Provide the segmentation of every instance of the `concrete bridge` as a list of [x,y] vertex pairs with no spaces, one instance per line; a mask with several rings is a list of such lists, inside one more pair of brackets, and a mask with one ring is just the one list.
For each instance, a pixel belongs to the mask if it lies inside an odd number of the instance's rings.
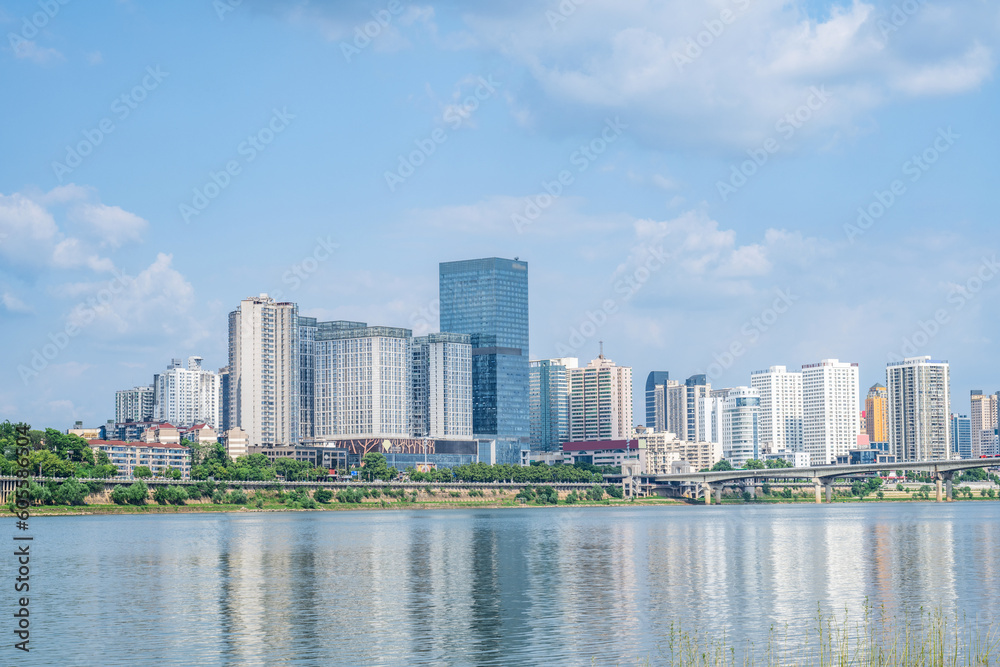
[[811,481],[815,486],[816,502],[821,504],[824,489],[827,503],[832,501],[832,487],[835,479],[865,476],[875,473],[891,471],[918,471],[930,473],[936,484],[936,501],[941,502],[945,496],[950,502],[953,498],[953,478],[956,472],[968,469],[1000,466],[1000,457],[988,458],[874,464],[866,465],[835,465],[789,468],[703,472],[642,476],[644,485],[668,491],[682,491],[686,487],[693,486],[703,491],[706,505],[710,505],[714,494],[717,503],[721,501],[722,489],[727,486],[741,487],[754,494],[757,481],[803,479]]

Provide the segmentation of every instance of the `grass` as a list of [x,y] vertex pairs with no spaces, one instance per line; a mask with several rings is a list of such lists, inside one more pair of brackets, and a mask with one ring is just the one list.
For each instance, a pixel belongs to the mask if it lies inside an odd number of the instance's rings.
[[647,658],[639,664],[679,667],[968,667],[976,665],[996,665],[1000,659],[1000,638],[992,627],[986,629],[959,616],[920,608],[919,613],[901,617],[888,614],[883,606],[875,610],[866,604],[861,619],[852,622],[846,611],[841,618],[817,612],[814,622],[807,628],[771,627],[763,647],[750,642],[736,645],[725,636],[718,637],[701,630],[687,630],[679,623],[671,625],[669,636],[659,646],[658,659]]

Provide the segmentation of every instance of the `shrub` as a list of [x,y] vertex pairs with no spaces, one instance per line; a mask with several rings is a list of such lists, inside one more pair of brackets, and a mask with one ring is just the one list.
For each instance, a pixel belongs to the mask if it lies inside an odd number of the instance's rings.
[[607,488],[607,494],[613,498],[620,499],[624,497],[624,492],[621,486],[617,485],[612,485]]
[[332,500],[334,496],[333,492],[328,489],[318,489],[314,494],[314,499],[319,502],[324,504],[328,503]]
[[128,503],[128,497],[127,488],[123,485],[117,485],[112,491],[110,495],[112,501],[116,504],[123,505]]
[[603,488],[597,484],[592,487],[587,492],[587,498],[592,501],[599,501],[603,500],[605,493]]

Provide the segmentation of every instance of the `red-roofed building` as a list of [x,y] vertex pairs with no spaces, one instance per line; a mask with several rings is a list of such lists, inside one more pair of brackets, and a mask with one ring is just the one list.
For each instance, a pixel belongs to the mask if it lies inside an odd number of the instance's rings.
[[112,463],[118,467],[118,477],[132,478],[136,466],[148,466],[155,476],[162,476],[168,468],[182,471],[182,479],[190,479],[191,450],[178,444],[131,442],[116,440],[91,440],[87,443],[93,450],[106,452]]
[[203,423],[193,425],[189,428],[180,430],[180,437],[189,441],[200,444],[215,444],[219,442],[217,432],[211,427]]
[[178,428],[167,422],[163,422],[146,429],[143,435],[143,441],[147,443],[155,443],[171,445],[180,445],[180,433]]

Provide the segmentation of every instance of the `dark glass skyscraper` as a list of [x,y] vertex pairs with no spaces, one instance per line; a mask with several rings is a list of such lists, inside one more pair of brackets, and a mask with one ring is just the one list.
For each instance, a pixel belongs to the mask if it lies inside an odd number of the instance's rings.
[[645,388],[645,424],[647,428],[655,430],[656,424],[656,408],[655,387],[666,383],[669,379],[669,371],[651,371],[647,377]]
[[528,447],[529,428],[528,391],[528,267],[526,262],[497,258],[441,262],[439,275],[440,313],[440,327],[442,332],[469,334],[472,342],[473,406],[473,430],[476,438],[496,440],[495,462],[515,464],[520,463],[520,450]]

